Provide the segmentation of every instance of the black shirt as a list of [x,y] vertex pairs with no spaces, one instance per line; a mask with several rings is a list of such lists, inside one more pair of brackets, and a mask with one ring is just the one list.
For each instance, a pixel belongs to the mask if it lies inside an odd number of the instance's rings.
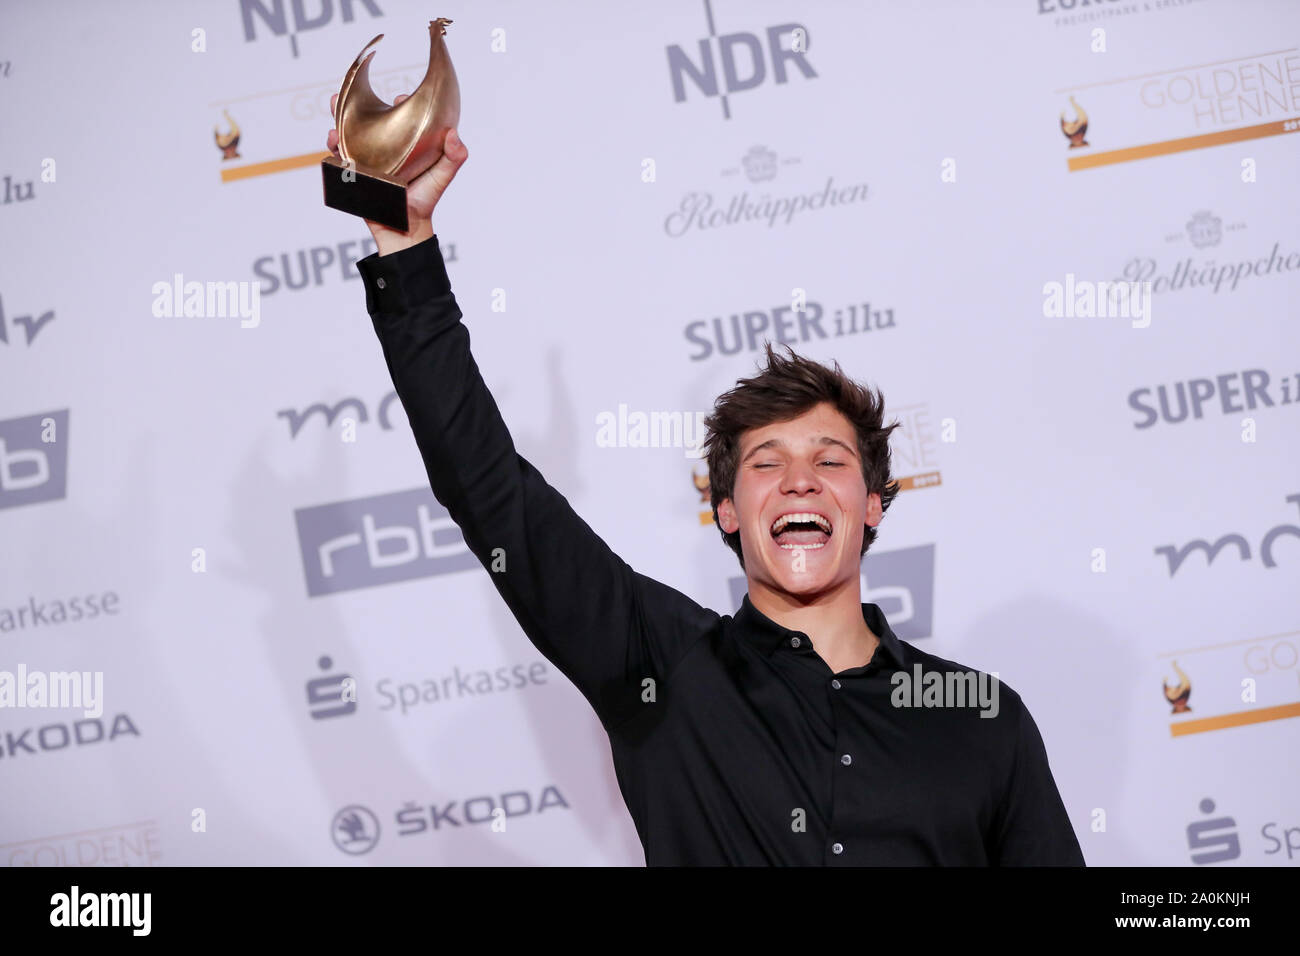
[[[609,736],[619,786],[650,864],[925,865],[1084,865],[1083,857],[1050,771],[1040,732],[1016,692],[1001,683],[996,717],[984,717],[978,707],[893,706],[895,673],[969,671],[898,640],[877,605],[862,604],[864,620],[880,641],[869,664],[834,674],[804,633],[786,629],[755,609],[746,595],[736,615],[720,615],[664,584],[639,573],[617,556],[528,461],[520,456],[470,352],[470,342],[435,237],[396,253],[360,259],[368,309],[438,502],[445,506],[528,638],[586,696]],[[505,571],[491,571],[494,557],[505,559]]]

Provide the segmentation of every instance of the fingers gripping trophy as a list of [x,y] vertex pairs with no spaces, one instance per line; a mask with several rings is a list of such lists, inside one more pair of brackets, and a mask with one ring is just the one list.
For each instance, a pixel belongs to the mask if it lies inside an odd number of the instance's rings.
[[336,127],[328,132],[326,145],[332,154],[321,162],[325,205],[364,218],[382,256],[433,237],[432,211],[469,153],[456,132],[460,106],[459,86],[444,39],[449,20],[441,18],[429,22],[430,50],[427,72],[413,93],[398,95],[391,106],[381,101],[371,88],[369,68],[382,33],[365,46],[345,75],[339,91],[330,101]]

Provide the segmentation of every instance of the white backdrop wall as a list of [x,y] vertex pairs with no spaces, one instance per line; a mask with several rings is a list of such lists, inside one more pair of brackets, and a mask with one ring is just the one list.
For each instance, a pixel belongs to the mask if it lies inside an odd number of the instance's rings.
[[[626,561],[725,614],[737,608],[739,567],[702,511],[686,449],[601,445],[600,415],[702,410],[755,365],[765,336],[881,387],[896,418],[895,473],[907,481],[864,564],[864,598],[880,604],[901,636],[932,653],[999,674],[1022,694],[1043,732],[1055,776],[1090,864],[1293,865],[1300,863],[1300,331],[1300,160],[1300,4],[1278,0],[1002,0],[990,3],[785,3],[695,0],[659,4],[293,0],[9,3],[0,8],[0,672],[102,672],[103,710],[0,707],[0,862],[28,864],[642,864],[641,849],[616,787],[605,736],[582,697],[529,643],[437,508],[370,324],[354,260],[374,250],[363,223],[322,206],[320,169],[330,98],[358,50],[384,32],[372,70],[382,97],[412,89],[425,70],[429,18],[446,16],[470,158],[434,218],[478,362],[521,450]],[[312,536],[418,523],[429,506],[429,552],[384,571],[361,552],[323,588]],[[1045,315],[1046,284],[1151,281],[1149,317]],[[155,286],[179,281],[257,286],[258,317],[166,314]],[[1178,666],[1191,685],[1186,710],[1165,698]],[[1061,128],[1080,108],[1089,121],[1076,146]],[[227,158],[213,136],[235,122],[240,139]]]

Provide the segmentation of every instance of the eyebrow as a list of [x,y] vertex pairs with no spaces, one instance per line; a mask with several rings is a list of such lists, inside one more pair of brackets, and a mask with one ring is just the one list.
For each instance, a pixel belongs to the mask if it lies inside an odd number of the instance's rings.
[[[771,448],[784,448],[788,446],[781,438],[771,438],[752,448],[742,459],[741,464],[760,451]],[[840,440],[830,436],[823,435],[818,437],[814,440],[822,446],[837,445],[849,452],[856,459],[858,453]]]

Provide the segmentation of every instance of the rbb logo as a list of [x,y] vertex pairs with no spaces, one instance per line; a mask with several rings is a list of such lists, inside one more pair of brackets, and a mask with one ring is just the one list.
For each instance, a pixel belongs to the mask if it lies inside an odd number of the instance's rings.
[[[240,0],[240,9],[246,42],[255,41],[254,14],[277,36],[289,35],[293,57],[298,57],[297,33],[322,28],[332,21],[334,10],[334,0],[318,0],[312,5],[318,9],[309,16],[307,12],[307,0],[290,0],[289,6],[293,15],[292,32],[290,29],[284,0]],[[358,1],[374,17],[384,16],[374,0],[338,0],[339,11],[345,24],[354,20],[353,4]]]
[[0,509],[59,499],[66,497],[68,409],[14,419],[0,421]]
[[460,531],[428,488],[298,509],[295,514],[309,596],[320,595],[472,569],[480,564],[468,547]]
[[[706,1],[706,15],[710,36],[698,41],[698,64],[681,46],[674,44],[666,47],[674,98],[678,103],[686,101],[686,79],[704,96],[721,98],[724,118],[731,118],[727,95],[759,87],[767,78],[766,57],[770,53],[772,77],[777,84],[788,83],[790,63],[806,78],[817,78],[816,73],[807,59],[808,31],[802,24],[788,23],[766,28],[766,50],[762,38],[747,31],[715,35],[712,13]],[[718,71],[719,61],[722,69],[722,84],[720,89]],[[788,37],[790,42],[783,45],[783,39]]]

